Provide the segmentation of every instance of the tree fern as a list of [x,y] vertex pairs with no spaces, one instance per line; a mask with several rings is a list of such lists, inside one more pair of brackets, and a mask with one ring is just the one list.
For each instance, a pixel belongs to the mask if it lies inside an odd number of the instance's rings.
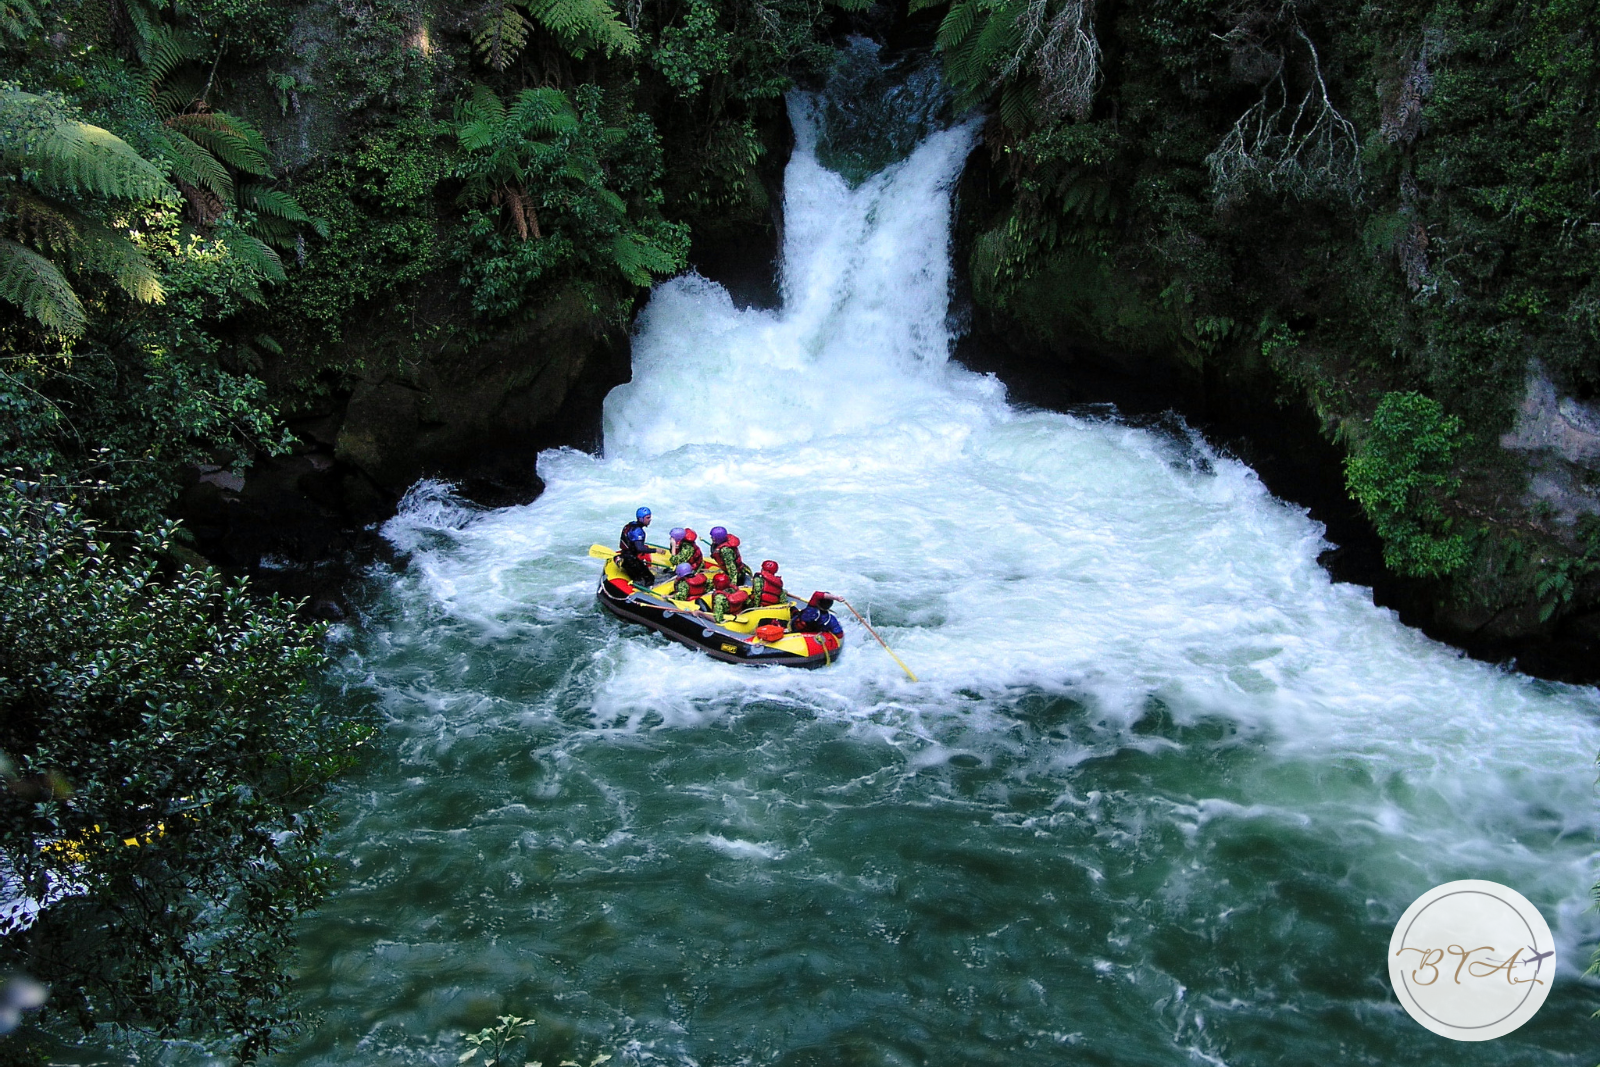
[[30,183],[48,193],[87,194],[114,199],[145,200],[171,195],[173,191],[162,171],[109,131],[78,120],[57,103],[32,93],[0,89],[0,163],[5,169],[28,173]]
[[136,48],[143,66],[143,77],[148,94],[153,98],[158,85],[184,64],[200,57],[204,42],[194,34],[162,25],[156,25],[146,34],[139,35],[136,41]]
[[244,222],[250,244],[236,237],[231,243],[239,258],[270,282],[285,278],[282,262],[270,246],[293,247],[304,225],[325,236],[326,224],[310,216],[289,193],[246,179],[270,177],[270,152],[258,128],[243,118],[211,109],[204,99],[205,85],[179,74],[180,68],[201,56],[201,41],[164,27],[156,27],[144,38],[139,50],[145,61],[144,82],[147,97],[162,119],[163,153],[190,206],[193,223],[207,230],[237,205],[254,214]]
[[0,298],[20,307],[24,313],[55,333],[68,336],[80,335],[85,328],[87,320],[82,304],[64,275],[50,260],[23,245],[5,238],[0,238]]
[[[529,19],[551,33],[570,54],[580,59],[596,48],[609,56],[617,54],[632,55],[639,50],[639,40],[608,0],[503,0],[480,25],[474,37],[475,47],[486,64],[498,71],[504,70],[526,46],[532,26]],[[526,19],[516,8],[528,12]]]
[[39,28],[40,24],[35,8],[26,0],[0,0],[0,31],[19,39],[25,37],[29,31]]
[[474,38],[475,45],[484,62],[497,71],[503,71],[526,45],[530,27],[529,21],[508,2],[503,2],[494,14],[490,15]]
[[94,219],[94,198],[139,202],[175,194],[162,172],[110,132],[86,123],[64,104],[39,95],[0,89],[0,177],[7,195],[0,207],[0,224],[6,231],[0,242],[1,271],[0,296],[51,331],[68,336],[80,334],[86,327],[85,312],[66,275],[68,269],[105,272],[130,296],[147,303],[161,300],[162,292],[153,267],[128,238]]
[[[287,277],[281,258],[275,250],[262,240],[248,233],[236,232],[225,235],[224,242],[235,257],[267,281],[284,282]],[[261,302],[258,293],[256,302]]]
[[[953,0],[936,34],[949,82],[958,89],[964,104],[975,107],[991,99],[998,91],[1001,123],[1019,134],[1067,116],[1080,120],[1087,118],[1100,75],[1101,54],[1093,23],[1094,0]],[[912,12],[938,6],[939,0],[910,0]]]
[[571,131],[576,128],[578,116],[566,94],[554,88],[523,89],[506,117],[518,127],[521,135],[543,138]]
[[75,258],[78,269],[104,272],[113,277],[119,287],[131,297],[142,303],[161,303],[165,297],[158,275],[150,261],[126,237],[102,224],[90,222],[82,228]]
[[617,267],[626,278],[635,285],[648,286],[654,282],[653,274],[668,274],[680,268],[677,257],[669,250],[662,248],[640,235],[625,232],[617,234],[612,243],[611,250]]
[[235,170],[254,175],[269,174],[269,153],[259,132],[247,122],[222,112],[196,112],[172,116],[165,124],[169,129],[207,150],[221,162]]
[[162,141],[166,158],[172,168],[173,176],[180,182],[210,191],[225,204],[234,198],[234,184],[228,169],[206,148],[175,131],[168,131]]
[[326,224],[310,216],[293,196],[281,190],[272,188],[256,183],[242,183],[238,188],[238,204],[259,214],[312,227],[325,236]]
[[608,55],[619,54],[631,55],[639,50],[638,39],[618,15],[616,10],[608,0],[527,0],[526,7],[532,17],[560,38],[569,51],[580,57],[590,48],[599,47]]
[[9,228],[16,236],[24,238],[37,248],[54,253],[69,251],[77,242],[77,231],[81,215],[72,209],[24,190],[15,190],[0,202],[0,217],[9,216]]
[[961,45],[971,34],[976,25],[980,9],[980,0],[957,0],[951,6],[945,17],[941,22],[937,35],[937,44],[940,49],[947,53]]

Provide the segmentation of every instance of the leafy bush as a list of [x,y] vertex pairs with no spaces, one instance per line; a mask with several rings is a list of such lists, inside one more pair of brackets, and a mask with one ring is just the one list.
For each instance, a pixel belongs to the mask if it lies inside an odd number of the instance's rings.
[[170,531],[137,537],[118,553],[69,505],[39,486],[4,481],[0,486],[0,746],[9,759],[9,788],[0,792],[0,849],[6,882],[45,904],[30,929],[0,938],[0,969],[17,969],[53,986],[46,1018],[90,1027],[101,1021],[143,1027],[165,1036],[223,1037],[245,1060],[270,1050],[294,1018],[287,1004],[292,922],[321,894],[328,873],[317,847],[326,818],[315,807],[326,783],[351,765],[357,747],[373,731],[362,715],[320,701],[314,683],[325,662],[320,633],[296,622],[286,604],[253,601],[242,584],[228,586],[210,570],[160,577]]
[[1417,577],[1440,577],[1461,569],[1468,561],[1468,538],[1452,529],[1452,522],[1446,516],[1441,502],[1459,490],[1460,480],[1451,469],[1461,446],[1461,420],[1445,414],[1438,402],[1417,392],[1391,392],[1381,398],[1364,439],[1346,460],[1346,483],[1353,497],[1362,505],[1384,542],[1386,564],[1400,573]]

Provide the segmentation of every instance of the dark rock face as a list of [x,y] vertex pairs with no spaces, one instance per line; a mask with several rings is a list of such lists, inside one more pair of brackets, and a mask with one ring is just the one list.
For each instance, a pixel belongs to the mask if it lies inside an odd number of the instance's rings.
[[[405,344],[377,310],[349,330],[352,363],[373,368],[343,397],[331,398],[321,410],[292,414],[286,421],[299,442],[291,454],[260,459],[240,477],[227,471],[198,467],[177,508],[205,559],[232,573],[250,576],[257,589],[308,601],[308,610],[325,620],[343,618],[346,581],[363,562],[384,550],[375,528],[392,514],[404,490],[423,477],[453,482],[461,494],[488,507],[530,502],[543,488],[534,468],[538,451],[559,445],[595,449],[601,444],[601,408],[606,392],[629,377],[629,339],[574,291],[555,294],[532,320],[476,335],[458,329],[431,345]],[[406,350],[403,361],[386,354]]]
[[[458,335],[415,361],[374,373],[357,383],[349,399],[334,442],[334,458],[357,471],[395,499],[420,477],[438,477],[460,483],[467,496],[492,506],[532,499],[541,487],[533,466],[538,451],[555,444],[599,446],[599,404],[609,387],[627,379],[628,341],[619,329],[606,330],[577,294],[568,292],[542,307],[536,319],[479,339]],[[368,366],[382,366],[380,353],[361,353],[356,353]]]

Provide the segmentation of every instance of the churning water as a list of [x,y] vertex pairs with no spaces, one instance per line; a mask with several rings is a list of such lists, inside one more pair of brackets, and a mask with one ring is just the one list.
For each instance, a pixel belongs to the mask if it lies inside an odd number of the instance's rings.
[[[479,512],[424,484],[385,531],[408,562],[377,575],[365,624],[347,639],[343,679],[378,693],[389,720],[386,749],[343,797],[342,887],[304,930],[303,994],[324,1022],[287,1060],[303,1064],[454,1063],[468,1031],[507,1013],[538,1018],[533,1058],[674,1064],[1594,1064],[1600,1029],[1590,1018],[1600,986],[1580,976],[1600,925],[1587,906],[1597,874],[1597,698],[1469,661],[1402,626],[1361,588],[1332,584],[1315,560],[1323,531],[1300,510],[1270,497],[1250,470],[1194,438],[1008,405],[1001,384],[947,363],[950,189],[974,140],[971,126],[932,128],[908,156],[856,185],[818,163],[820,103],[797,95],[790,105],[799,141],[787,173],[781,310],[739,310],[720,287],[693,275],[659,285],[638,324],[633,381],[607,398],[604,456],[557,450],[540,457],[545,494],[529,506]],[[780,559],[792,591],[837,590],[863,609],[921,680],[913,684],[850,618],[843,662],[818,672],[728,666],[611,619],[595,605],[590,542],[608,542],[640,503],[655,509],[656,527],[729,525],[754,559]],[[1392,923],[1431,885],[1470,876],[1508,882],[1538,904],[1556,932],[1563,965],[1543,1013],[1512,1037],[1479,1045],[1450,1044],[1407,1019],[1389,991],[1384,959]]]

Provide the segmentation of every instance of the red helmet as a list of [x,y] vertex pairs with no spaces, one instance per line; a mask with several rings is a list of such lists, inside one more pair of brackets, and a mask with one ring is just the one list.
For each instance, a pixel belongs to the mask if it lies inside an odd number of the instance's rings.
[[778,565],[777,561],[767,560],[761,564],[761,571],[766,574],[776,574],[778,570]]
[[684,532],[683,541],[690,542],[697,540],[696,532],[691,528],[685,528]]
[[712,584],[714,588],[720,590],[727,589],[730,584],[730,580],[727,574],[723,573],[719,573],[714,576]]

